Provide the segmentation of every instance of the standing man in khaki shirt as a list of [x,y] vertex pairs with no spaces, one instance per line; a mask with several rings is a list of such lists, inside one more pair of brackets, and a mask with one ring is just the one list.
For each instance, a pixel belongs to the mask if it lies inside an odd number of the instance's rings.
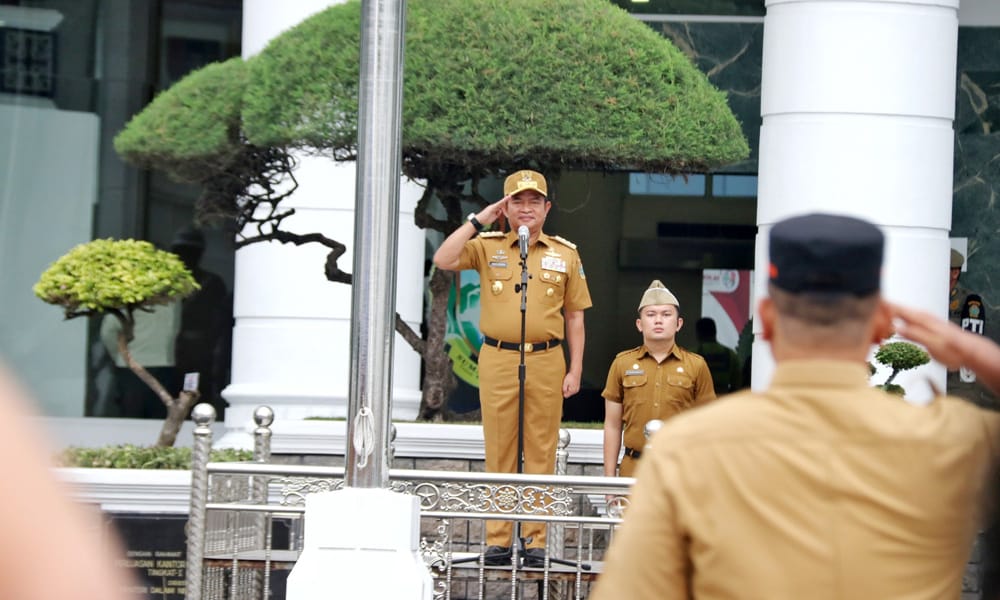
[[[529,233],[529,247],[526,262],[529,275],[525,314],[525,379],[523,473],[553,474],[563,399],[579,392],[585,336],[583,311],[592,305],[583,267],[575,245],[559,236],[550,236],[541,231],[551,206],[545,178],[535,171],[521,170],[505,178],[503,198],[468,217],[468,221],[447,237],[433,257],[436,267],[451,270],[475,269],[480,274],[480,329],[485,339],[479,355],[479,385],[487,472],[515,473],[518,465],[517,453],[521,324],[520,261],[518,227],[527,226]],[[488,521],[486,565],[511,564],[512,524],[508,521]],[[524,566],[543,566],[545,557],[546,531],[543,522],[526,522],[521,533],[526,542]],[[502,215],[508,219],[511,232],[483,231]],[[569,366],[568,371],[561,345],[564,337],[568,344]]]
[[618,354],[611,365],[602,395],[605,399],[604,442],[604,476],[615,476],[623,439],[625,447],[619,474],[625,477],[632,477],[646,441],[644,433],[645,424],[654,419],[664,421],[686,409],[715,399],[713,382],[709,368],[703,358],[678,346],[674,339],[683,325],[677,298],[658,280],[654,280],[643,295],[639,305],[636,326],[643,337],[643,345]]
[[770,229],[769,297],[760,301],[759,319],[777,365],[770,386],[765,392],[739,392],[671,420],[654,436],[640,466],[624,524],[612,544],[593,599],[697,598],[836,599],[958,599],[971,544],[980,522],[979,502],[994,458],[998,431],[998,417],[957,398],[940,397],[921,407],[870,386],[866,362],[870,347],[892,333],[891,310],[879,293],[884,236],[875,225],[849,217],[813,214],[780,221]]

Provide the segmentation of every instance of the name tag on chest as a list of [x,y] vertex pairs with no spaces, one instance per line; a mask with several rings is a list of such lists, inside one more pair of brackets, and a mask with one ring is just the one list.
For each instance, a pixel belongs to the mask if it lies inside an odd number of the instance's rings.
[[562,273],[566,273],[567,269],[566,263],[564,259],[550,256],[542,256],[541,268]]

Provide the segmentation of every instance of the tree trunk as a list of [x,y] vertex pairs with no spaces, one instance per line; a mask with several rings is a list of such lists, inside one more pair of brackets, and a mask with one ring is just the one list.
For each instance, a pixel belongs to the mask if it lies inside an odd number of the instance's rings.
[[448,297],[454,274],[450,271],[435,269],[430,279],[429,286],[431,294],[431,309],[427,327],[427,339],[423,355],[425,370],[420,410],[418,418],[422,420],[439,421],[443,420],[449,395],[457,386],[450,359],[444,348],[444,341],[447,323]]
[[120,331],[118,335],[118,346],[119,352],[124,358],[130,369],[145,383],[154,391],[167,408],[168,413],[160,432],[156,446],[161,447],[169,447],[173,446],[180,428],[187,415],[192,404],[200,397],[200,393],[196,391],[182,391],[179,397],[174,399],[164,386],[141,365],[134,360],[129,350],[125,331]]
[[181,426],[186,418],[191,407],[200,396],[199,391],[181,391],[178,399],[173,399],[167,405],[168,415],[164,421],[157,441],[155,446],[162,447],[170,447],[174,445]]

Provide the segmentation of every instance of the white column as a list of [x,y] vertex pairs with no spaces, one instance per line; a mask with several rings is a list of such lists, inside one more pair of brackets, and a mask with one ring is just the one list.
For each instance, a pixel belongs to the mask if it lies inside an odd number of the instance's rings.
[[[227,433],[216,446],[249,446],[253,409],[264,403],[274,409],[276,422],[315,416],[346,417],[350,347],[351,289],[346,285],[327,281],[323,272],[328,250],[316,244],[295,246],[269,242],[249,245],[237,251],[235,265],[232,381],[222,394],[229,403],[225,418]],[[300,157],[295,175],[299,188],[281,204],[297,212],[283,226],[300,234],[319,232],[345,244],[348,250],[338,263],[343,270],[352,271],[356,165],[314,157]],[[401,190],[397,270],[397,311],[417,332],[422,319],[424,235],[413,223],[413,212],[422,189],[404,179]],[[263,49],[269,40],[311,15],[343,0],[298,0],[289,3],[270,0],[244,0],[242,55],[246,59]],[[419,405],[419,358],[402,338],[396,337],[393,380],[393,417],[400,419],[415,419]]]
[[[862,217],[878,224],[888,236],[882,289],[886,298],[946,315],[953,165],[953,128],[959,0],[856,1],[806,0],[768,0],[765,22],[762,81],[756,297],[766,296],[767,238],[771,225],[785,217],[811,212],[828,212]],[[928,377],[943,391],[946,371],[935,363],[900,376],[896,381],[907,389],[909,400],[921,401],[932,397]],[[755,340],[753,360],[753,387],[758,390],[767,386],[774,365],[766,342]],[[755,318],[755,335],[760,333],[760,320]]]

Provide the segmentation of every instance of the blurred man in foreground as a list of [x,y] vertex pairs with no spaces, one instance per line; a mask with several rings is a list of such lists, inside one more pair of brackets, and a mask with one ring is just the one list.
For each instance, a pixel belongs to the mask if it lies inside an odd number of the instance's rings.
[[593,598],[799,599],[804,598],[958,598],[970,547],[980,521],[979,503],[992,462],[1000,419],[959,399],[942,397],[922,407],[871,387],[865,362],[870,347],[892,333],[891,310],[879,293],[884,240],[879,228],[858,219],[814,213],[778,222],[770,231],[769,296],[761,301],[759,311],[764,339],[768,340],[777,366],[768,390],[734,394],[670,420],[653,438],[640,466],[625,522],[613,543]]
[[27,401],[4,370],[0,366],[0,403],[5,413],[0,422],[0,454],[4,476],[8,485],[0,498],[0,530],[4,534],[0,546],[0,598],[14,600],[137,600],[142,596],[130,592],[137,585],[125,570],[115,566],[115,555],[99,521],[70,499],[68,492],[54,478],[49,459],[54,453],[44,445],[42,432],[36,431],[37,423],[31,416]]

